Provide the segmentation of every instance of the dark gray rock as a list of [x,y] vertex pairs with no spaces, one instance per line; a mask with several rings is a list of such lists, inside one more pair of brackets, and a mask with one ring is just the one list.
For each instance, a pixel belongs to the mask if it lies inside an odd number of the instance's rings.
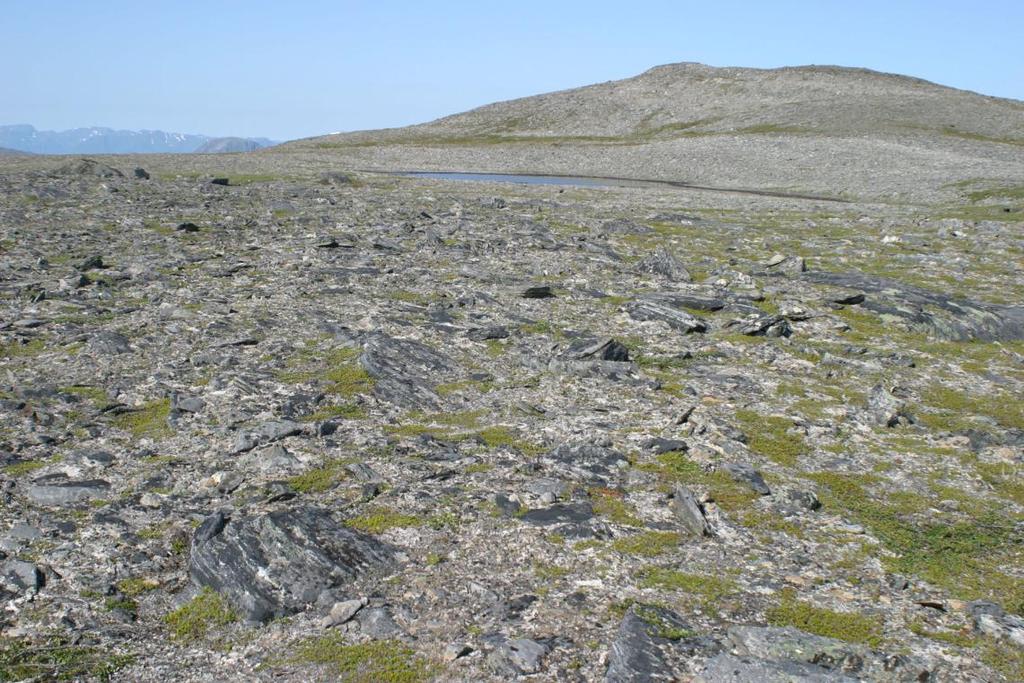
[[522,292],[521,297],[529,299],[535,299],[552,298],[556,296],[551,286],[546,285],[527,288],[527,289]]
[[128,353],[132,350],[129,339],[125,336],[119,333],[107,331],[101,331],[89,338],[88,343],[89,348],[94,351],[101,354],[115,355],[119,354]]
[[104,264],[102,256],[98,254],[94,254],[87,257],[80,262],[76,267],[80,272],[86,272],[91,270],[104,268]]
[[628,465],[627,458],[608,445],[590,441],[562,444],[541,458],[541,462],[554,472],[565,477],[599,485],[606,485],[612,479],[616,478]]
[[712,535],[712,530],[705,516],[703,509],[692,493],[684,485],[677,485],[674,490],[672,499],[670,503],[670,507],[675,517],[686,532],[690,535],[698,538]]
[[785,502],[790,509],[797,510],[815,511],[821,508],[821,502],[813,491],[805,490],[788,490],[786,494]]
[[674,308],[670,305],[657,300],[646,299],[628,303],[625,310],[634,320],[645,321],[663,321],[671,328],[685,334],[707,332],[707,323],[701,319],[685,311]]
[[685,640],[689,636],[690,627],[678,614],[666,609],[650,605],[637,605],[629,608],[623,618],[609,652],[608,665],[605,678],[606,683],[624,683],[668,681],[680,681],[681,663],[677,658],[687,650]]
[[90,177],[108,179],[123,177],[123,173],[115,168],[88,158],[81,158],[61,166],[53,172],[57,175]]
[[467,337],[474,341],[483,341],[495,339],[504,339],[510,336],[508,328],[502,325],[495,325],[487,327],[471,329],[467,333]]
[[729,462],[722,464],[722,468],[730,475],[732,479],[747,486],[760,495],[770,495],[770,489],[759,472],[755,468],[745,463]]
[[133,172],[133,176],[137,179],[142,180],[149,180],[151,176],[146,170],[140,167],[136,167]]
[[726,324],[726,328],[747,336],[786,337],[791,336],[792,330],[787,319],[779,315],[757,314],[752,314],[744,318],[731,321]]
[[26,496],[35,504],[45,506],[59,506],[89,500],[105,498],[110,494],[110,483],[101,479],[83,480],[70,480],[62,475],[56,474],[38,479],[26,488]]
[[387,607],[369,607],[359,612],[358,621],[361,632],[374,639],[384,639],[393,638],[402,634],[403,630],[394,619]]
[[255,432],[261,443],[271,443],[285,438],[290,436],[299,435],[302,431],[302,425],[298,423],[286,420],[271,420],[261,424],[256,428]]
[[636,270],[641,273],[647,273],[661,276],[672,282],[689,282],[693,279],[682,263],[663,247],[659,246],[653,251],[636,264]]
[[791,276],[797,276],[807,270],[805,260],[799,256],[790,256],[776,255],[764,264],[766,272],[773,274],[781,274]]
[[370,336],[359,359],[360,364],[374,381],[373,393],[377,398],[403,408],[419,410],[438,410],[444,402],[433,390],[436,385],[454,378],[459,372],[458,366],[443,354],[415,341],[398,339],[380,334]]
[[677,439],[668,439],[660,437],[653,437],[646,440],[641,444],[644,449],[656,454],[662,454],[670,452],[684,452],[688,450],[688,446],[685,441]]
[[587,339],[575,341],[563,355],[567,358],[586,361],[594,360],[620,362],[630,362],[629,349],[616,340],[611,338],[597,340]]
[[254,516],[240,515],[234,518],[220,511],[207,518],[195,532],[189,563],[189,574],[196,583],[221,593],[249,621],[260,622],[298,612],[329,595],[342,592],[358,577],[384,571],[395,563],[394,551],[373,537],[339,524],[327,510],[305,507],[293,510],[282,510]]
[[1007,613],[999,606],[989,602],[977,601],[968,604],[968,613],[972,616],[974,630],[999,640],[1005,640],[1020,648],[1024,648],[1024,617]]
[[592,507],[587,501],[569,504],[559,504],[544,508],[531,509],[518,517],[524,522],[538,526],[548,526],[558,524],[589,522],[595,516]]

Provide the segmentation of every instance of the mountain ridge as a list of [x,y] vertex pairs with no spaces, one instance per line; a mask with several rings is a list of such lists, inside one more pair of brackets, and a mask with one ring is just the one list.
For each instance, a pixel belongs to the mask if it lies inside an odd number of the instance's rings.
[[[176,133],[148,129],[128,130],[97,126],[77,128],[59,131],[40,130],[29,124],[0,125],[0,147],[36,154],[109,154],[132,153],[192,153],[212,141],[225,139],[200,134]],[[236,138],[253,144],[259,149],[275,143],[265,138]]]

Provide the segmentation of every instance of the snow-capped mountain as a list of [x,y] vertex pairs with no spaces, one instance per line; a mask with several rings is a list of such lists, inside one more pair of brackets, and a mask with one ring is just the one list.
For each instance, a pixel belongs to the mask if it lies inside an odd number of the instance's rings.
[[[89,153],[93,154],[118,153],[193,153],[215,138],[210,136],[147,130],[136,131],[118,130],[102,127],[79,128],[62,131],[42,131],[26,124],[0,126],[0,147],[39,154],[76,154]],[[246,139],[257,148],[268,146],[275,142],[264,138]]]

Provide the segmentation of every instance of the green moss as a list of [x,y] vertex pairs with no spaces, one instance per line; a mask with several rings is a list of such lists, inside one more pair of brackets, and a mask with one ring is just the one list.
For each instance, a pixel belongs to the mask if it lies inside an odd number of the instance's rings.
[[278,379],[288,383],[299,383],[320,379],[328,384],[326,393],[351,399],[358,394],[365,394],[371,392],[375,383],[358,361],[361,351],[355,348],[341,347],[322,352],[318,349],[322,340],[311,340],[306,342],[306,347],[298,352],[288,363],[288,368],[277,373]]
[[644,523],[637,517],[635,509],[623,500],[623,494],[615,490],[606,488],[592,488],[588,491],[591,500],[594,512],[607,518],[618,525],[640,527]]
[[160,583],[156,580],[151,578],[131,578],[120,581],[115,585],[119,592],[129,597],[135,597],[145,592],[153,590],[159,587]]
[[0,358],[22,358],[33,357],[38,355],[45,351],[45,342],[41,339],[32,339],[34,340],[24,342],[18,341],[14,341],[7,343],[0,343]]
[[289,486],[296,492],[308,494],[324,492],[332,488],[347,477],[346,465],[351,463],[352,459],[329,459],[321,465],[288,479]]
[[204,588],[201,593],[184,605],[164,616],[163,620],[175,638],[184,641],[193,641],[205,638],[210,630],[225,626],[236,621],[237,617],[224,599],[217,593],[208,588]]
[[174,434],[167,421],[170,414],[170,399],[160,399],[145,404],[139,408],[117,415],[113,422],[115,426],[123,430],[130,432],[135,439],[148,438],[160,439]]
[[389,293],[389,296],[392,300],[419,305],[426,305],[431,302],[431,298],[425,294],[403,290],[396,290]]
[[668,568],[656,567],[647,567],[641,572],[640,585],[649,588],[657,588],[665,590],[679,591],[700,596],[710,602],[716,601],[735,591],[737,587],[734,580],[717,576],[687,573]]
[[425,523],[424,519],[414,515],[402,514],[387,508],[375,508],[362,515],[348,519],[345,523],[351,527],[368,533],[379,534],[393,528],[398,528],[419,526]]
[[880,617],[850,612],[838,612],[816,607],[806,602],[797,600],[794,591],[786,590],[782,592],[780,604],[767,612],[766,618],[769,623],[778,626],[791,626],[814,634],[846,641],[865,644],[875,648],[883,643],[883,624]]
[[965,417],[971,415],[982,416],[993,420],[1003,427],[1011,429],[1024,429],[1024,404],[1015,397],[1001,392],[979,396],[974,396],[962,390],[940,385],[932,385],[920,393],[922,401],[932,412],[921,412],[919,418],[922,423],[934,429],[955,431],[971,427],[973,422]]
[[945,519],[938,517],[918,499],[897,497],[892,503],[877,500],[869,494],[868,485],[876,486],[879,479],[871,475],[844,475],[822,471],[808,476],[824,486],[819,495],[825,508],[843,512],[854,521],[865,526],[893,555],[880,558],[888,571],[908,575],[915,575],[965,600],[985,599],[1000,603],[1009,611],[1019,612],[1024,609],[1024,580],[1003,573],[1003,568],[1020,564],[1020,536],[1013,519],[1006,516],[996,507],[977,506],[967,519]]
[[105,599],[104,604],[104,609],[109,612],[120,609],[133,615],[137,613],[138,609],[138,603],[133,599],[126,597],[115,598],[115,597]]
[[103,408],[111,404],[106,392],[103,388],[89,385],[73,385],[60,388],[60,392],[78,397],[91,403],[98,408]]
[[417,683],[430,680],[437,674],[435,665],[415,653],[412,649],[397,641],[381,640],[358,644],[348,644],[341,633],[331,632],[326,635],[301,641],[294,646],[294,654],[286,660],[292,664],[310,664],[330,667],[338,675],[338,680],[347,683]]
[[507,448],[518,451],[524,455],[532,457],[544,452],[544,447],[521,438],[508,427],[499,425],[484,428],[476,433],[488,448]]
[[44,467],[47,463],[41,460],[29,460],[8,465],[4,467],[4,472],[11,477],[21,477],[32,473]]
[[650,531],[620,538],[613,541],[612,546],[618,552],[629,555],[636,555],[650,557],[661,555],[670,552],[678,547],[681,541],[680,534],[673,532]]
[[962,631],[930,631],[920,620],[908,624],[909,630],[918,635],[932,640],[959,648],[968,649],[984,663],[1001,674],[1009,681],[1024,681],[1024,650],[1007,646],[1003,643],[981,635],[969,634]]
[[73,645],[65,635],[56,635],[43,640],[33,640],[10,637],[0,638],[0,681],[65,681],[90,680],[109,681],[117,671],[132,663],[136,658],[132,655],[112,653],[108,648]]
[[793,426],[792,421],[787,418],[772,416],[763,416],[751,410],[737,410],[735,414],[748,440],[748,445],[752,451],[784,466],[792,467],[796,465],[798,457],[806,450],[803,435],[794,434],[789,431]]

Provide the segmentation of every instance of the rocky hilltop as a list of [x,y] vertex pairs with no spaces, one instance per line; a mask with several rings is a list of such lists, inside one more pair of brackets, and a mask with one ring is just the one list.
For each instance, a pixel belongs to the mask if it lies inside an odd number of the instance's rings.
[[950,198],[949,184],[976,177],[1011,177],[1024,182],[1024,103],[961,91],[917,79],[850,68],[812,66],[766,70],[675,64],[655,68],[633,78],[494,104],[418,126],[315,138],[291,144],[310,151],[330,150],[362,168],[499,172],[536,172],[663,179],[710,185],[832,193],[839,196],[910,200]]
[[[1018,681],[1024,679],[1024,276],[1024,188],[1014,144],[924,131],[856,134],[856,116],[840,131],[728,133],[724,125],[762,125],[736,111],[701,127],[709,134],[621,143],[633,131],[712,111],[711,101],[653,115],[656,92],[727,77],[774,95],[774,109],[827,95],[827,79],[871,91],[915,92],[953,107],[934,121],[975,122],[977,135],[1015,137],[1014,118],[986,121],[981,114],[1020,106],[898,77],[847,70],[720,71],[688,65],[660,68],[629,81],[500,105],[412,129],[309,141],[244,155],[164,155],[75,159],[3,157],[0,169],[0,680],[246,681]],[[476,160],[490,169],[552,171],[523,165],[535,158],[573,173],[659,175],[636,154],[663,160],[692,143],[719,165],[700,188],[665,185],[586,187],[443,181],[360,171]],[[896,201],[868,181],[882,171],[848,150],[882,144],[934,153],[933,159],[990,159],[985,172],[904,165]],[[541,137],[559,103],[620,91],[621,122],[567,118],[558,141],[488,140],[505,113],[519,111],[516,137]],[[792,156],[805,144],[835,151],[819,174],[777,187],[765,174],[767,149]],[[763,113],[783,127],[828,126],[828,119]],[[743,144],[751,165],[715,153]]]

